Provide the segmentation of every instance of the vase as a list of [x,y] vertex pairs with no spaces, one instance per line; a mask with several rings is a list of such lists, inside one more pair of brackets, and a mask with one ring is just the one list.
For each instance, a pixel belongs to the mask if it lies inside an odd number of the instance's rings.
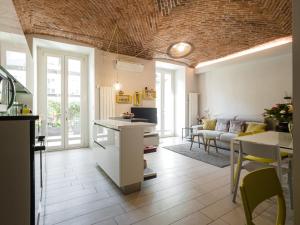
[[281,132],[287,132],[288,134],[289,130],[289,123],[287,122],[279,122],[277,126],[276,127],[276,131]]

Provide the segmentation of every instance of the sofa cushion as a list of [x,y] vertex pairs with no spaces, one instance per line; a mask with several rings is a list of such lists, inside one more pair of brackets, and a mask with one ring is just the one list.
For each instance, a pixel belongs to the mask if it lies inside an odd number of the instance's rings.
[[238,134],[234,133],[224,133],[220,135],[220,141],[229,142],[234,138],[238,136]]
[[266,126],[268,126],[264,123],[260,123],[250,122],[246,124],[248,125],[247,126],[246,133],[253,132],[262,132],[266,130]]
[[231,120],[230,123],[229,131],[230,133],[234,133],[236,134],[240,133],[244,131],[244,123],[245,125],[244,121],[236,120]]
[[217,131],[228,132],[229,130],[229,122],[231,121],[224,119],[217,119],[217,121],[215,129]]
[[224,132],[222,132],[214,130],[199,130],[198,129],[197,134],[201,134],[205,137],[209,137],[207,136],[212,137],[218,139],[219,139],[220,135],[224,134]]
[[206,130],[215,130],[215,128],[217,120],[215,119],[205,119],[201,120],[203,121],[203,129]]

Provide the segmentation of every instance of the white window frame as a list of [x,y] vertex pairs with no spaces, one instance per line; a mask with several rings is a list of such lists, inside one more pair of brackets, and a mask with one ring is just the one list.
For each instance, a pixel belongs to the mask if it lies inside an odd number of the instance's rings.
[[[56,150],[73,149],[78,147],[83,148],[88,147],[89,143],[88,121],[88,110],[87,112],[88,104],[88,56],[83,54],[66,51],[57,50],[38,47],[37,54],[38,58],[38,65],[37,70],[39,75],[37,79],[37,83],[38,87],[37,92],[37,105],[38,113],[42,119],[42,133],[48,135],[46,134],[47,124],[47,80],[46,76],[47,72],[46,56],[62,57],[64,58],[62,68],[65,71],[62,73],[66,74],[66,65],[64,65],[66,61],[65,59],[69,58],[79,59],[82,61],[82,65],[81,72],[82,70],[81,83],[81,109],[80,113],[81,121],[81,145],[69,145],[64,141],[67,140],[67,129],[65,125],[65,116],[62,112],[62,123],[64,124],[62,146],[60,147],[48,147],[49,150]],[[62,95],[64,94],[62,105],[65,111],[65,108],[67,95],[67,91],[62,91]],[[64,80],[62,80],[62,89],[66,89],[67,78]]]
[[27,47],[21,44],[13,44],[6,42],[1,42],[1,59],[0,61],[2,66],[6,67],[6,53],[7,51],[11,51],[25,53],[26,55],[26,88],[30,90],[31,91],[33,91],[33,71],[32,58],[30,53]]
[[[165,103],[164,95],[164,91],[165,87],[164,82],[164,77],[166,73],[172,74],[171,75],[171,87],[172,93],[173,111],[173,128],[171,132],[171,133],[166,135],[164,129],[164,119],[165,119],[163,115],[165,110],[161,109],[161,116],[160,114],[161,122],[161,130],[158,131],[161,137],[173,137],[175,134],[175,71],[170,69],[158,68],[156,68],[156,73],[160,73],[161,74],[161,78],[160,82],[161,88],[160,93],[161,91],[161,106],[158,107],[165,108],[164,107],[164,101]],[[159,106],[155,106],[157,107]]]

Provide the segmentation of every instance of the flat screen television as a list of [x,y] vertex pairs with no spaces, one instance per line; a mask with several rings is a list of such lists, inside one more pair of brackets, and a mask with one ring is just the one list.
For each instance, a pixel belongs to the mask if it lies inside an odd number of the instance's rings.
[[135,116],[133,117],[138,118],[147,119],[149,123],[152,123],[157,124],[157,108],[135,107],[131,107],[131,113],[134,113]]

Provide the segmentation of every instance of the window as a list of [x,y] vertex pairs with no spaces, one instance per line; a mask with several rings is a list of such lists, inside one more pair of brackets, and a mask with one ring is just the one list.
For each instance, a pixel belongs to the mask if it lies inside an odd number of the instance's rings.
[[5,66],[8,71],[22,84],[26,87],[27,83],[27,54],[24,52],[16,51],[6,50],[5,55],[6,61]]
[[170,70],[157,68],[156,71],[156,88],[157,94],[156,103],[158,114],[157,112],[157,117],[158,123],[156,128],[159,133],[161,137],[172,136],[174,135],[174,126],[175,128],[174,121],[174,85],[173,83],[174,71]]

